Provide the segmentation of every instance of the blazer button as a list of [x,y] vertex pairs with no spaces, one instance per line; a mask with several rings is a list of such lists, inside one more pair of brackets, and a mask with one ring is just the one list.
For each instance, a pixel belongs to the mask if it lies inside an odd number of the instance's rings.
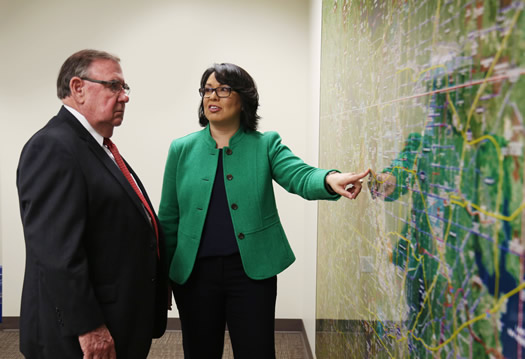
[[245,238],[245,237],[243,233],[239,233],[238,238],[241,240]]
[[233,175],[229,174],[225,177],[230,181],[233,179]]
[[229,148],[226,150],[226,154],[228,155],[232,155],[233,151]]
[[231,207],[233,210],[237,210],[238,209],[238,205],[234,203],[231,205]]

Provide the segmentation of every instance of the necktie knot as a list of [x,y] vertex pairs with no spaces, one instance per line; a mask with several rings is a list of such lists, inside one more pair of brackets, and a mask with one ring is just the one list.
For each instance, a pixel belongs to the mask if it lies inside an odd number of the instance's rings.
[[115,145],[114,144],[109,138],[104,138],[103,143],[106,146],[111,150]]

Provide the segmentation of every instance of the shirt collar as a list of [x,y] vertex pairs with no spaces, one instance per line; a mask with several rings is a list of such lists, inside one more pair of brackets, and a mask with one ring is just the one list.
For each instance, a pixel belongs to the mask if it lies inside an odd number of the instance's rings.
[[81,123],[92,136],[100,146],[104,147],[103,144],[104,137],[101,135],[94,129],[83,115],[73,108],[64,104],[63,106]]

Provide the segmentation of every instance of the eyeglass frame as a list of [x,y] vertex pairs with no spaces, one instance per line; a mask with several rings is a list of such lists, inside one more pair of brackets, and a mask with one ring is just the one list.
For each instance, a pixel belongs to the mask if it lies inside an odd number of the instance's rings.
[[[122,91],[124,91],[126,95],[129,95],[131,90],[128,84],[127,83],[116,80],[109,81],[97,80],[86,77],[79,77],[83,80],[95,83],[101,84],[106,87],[110,89],[113,93],[118,94]],[[118,83],[120,89],[116,89],[115,87]]]
[[[236,91],[231,87],[227,86],[221,86],[214,88],[208,87],[200,88],[198,89],[199,93],[202,98],[210,98],[214,92],[219,98],[226,98],[230,96],[231,96],[232,91]],[[228,95],[224,96],[218,95],[220,94],[216,91],[219,89],[228,89]],[[206,89],[211,90],[209,96],[205,96],[205,91]]]

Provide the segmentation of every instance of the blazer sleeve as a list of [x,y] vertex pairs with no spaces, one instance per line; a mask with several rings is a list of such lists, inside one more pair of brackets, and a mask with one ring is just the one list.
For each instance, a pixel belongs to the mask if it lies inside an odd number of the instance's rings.
[[47,297],[54,303],[58,322],[62,326],[62,334],[77,336],[93,330],[104,323],[102,312],[95,296],[89,274],[89,266],[83,241],[88,224],[87,207],[88,193],[81,169],[71,150],[58,139],[47,136],[35,136],[25,147],[22,153],[17,173],[17,184],[19,195],[21,216],[24,229],[27,256],[27,260],[38,269],[39,283],[42,287],[32,289]]
[[337,200],[341,195],[329,193],[325,186],[325,177],[331,170],[320,169],[307,164],[301,159],[292,153],[290,149],[281,143],[281,138],[277,132],[267,132],[264,134],[267,139],[269,161],[271,165],[273,179],[289,192],[299,195],[308,200],[318,200],[322,199],[329,200]]
[[179,207],[177,193],[177,167],[178,157],[176,147],[176,142],[174,141],[171,145],[169,150],[164,173],[162,191],[158,217],[164,232],[166,240],[166,246],[168,267],[169,267],[177,246],[177,234],[179,223]]

